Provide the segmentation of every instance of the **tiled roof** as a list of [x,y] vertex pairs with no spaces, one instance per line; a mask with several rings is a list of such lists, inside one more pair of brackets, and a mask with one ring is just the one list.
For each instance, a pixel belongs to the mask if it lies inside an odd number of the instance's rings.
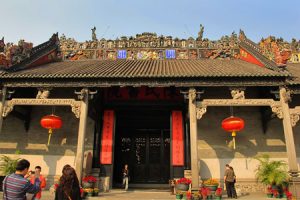
[[274,71],[240,60],[221,60],[202,59],[198,60],[121,60],[111,61],[107,60],[103,61],[97,60],[89,60],[71,61],[55,62],[15,72],[7,72],[4,74],[0,74],[0,78],[4,79],[17,78],[25,78],[29,79],[40,78],[47,78],[51,79],[64,78],[111,78],[124,78],[128,79],[141,78],[192,78],[207,77],[205,78],[214,77],[284,77],[288,75],[286,73]]
[[268,68],[272,70],[278,71],[280,70],[277,66],[277,64],[273,61],[264,56],[260,50],[259,46],[250,40],[246,38],[242,39],[244,40],[240,40],[239,45],[247,51],[257,59]]
[[300,85],[300,63],[291,63],[287,64],[287,69],[291,74],[291,79],[288,80],[288,83],[292,85]]

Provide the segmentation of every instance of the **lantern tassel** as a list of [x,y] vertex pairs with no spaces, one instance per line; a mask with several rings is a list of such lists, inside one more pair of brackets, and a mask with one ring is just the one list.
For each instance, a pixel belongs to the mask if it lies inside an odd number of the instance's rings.
[[50,144],[51,137],[53,132],[52,133],[52,129],[49,129],[48,134],[48,142],[47,146],[51,145]]
[[233,149],[236,149],[236,143],[235,139],[236,135],[236,132],[232,132],[233,142]]

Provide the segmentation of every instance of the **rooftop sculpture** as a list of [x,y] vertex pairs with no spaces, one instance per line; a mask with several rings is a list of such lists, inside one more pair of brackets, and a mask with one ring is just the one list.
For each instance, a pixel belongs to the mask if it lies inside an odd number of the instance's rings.
[[[229,35],[222,36],[219,40],[210,40],[203,37],[204,27],[201,23],[197,39],[192,37],[186,38],[174,38],[170,36],[157,35],[156,33],[145,32],[134,36],[122,36],[113,40],[103,38],[98,41],[96,34],[96,27],[92,27],[92,39],[84,42],[79,42],[72,38],[68,38],[63,34],[60,36],[59,41],[60,50],[64,59],[76,60],[89,59],[111,60],[120,59],[136,60],[137,59],[148,59],[152,60],[163,59],[201,59],[205,58],[210,59],[234,59],[240,56],[239,41],[246,41],[256,48],[259,52],[280,65],[290,62],[300,62],[300,41],[293,39],[291,43],[285,41],[281,38],[276,38],[272,36],[262,40],[257,44],[248,39],[241,29],[239,36],[234,32]],[[10,66],[20,62],[30,55],[32,48],[32,44],[21,39],[17,45],[10,43],[5,43],[3,37],[0,41],[0,65],[5,66]]]

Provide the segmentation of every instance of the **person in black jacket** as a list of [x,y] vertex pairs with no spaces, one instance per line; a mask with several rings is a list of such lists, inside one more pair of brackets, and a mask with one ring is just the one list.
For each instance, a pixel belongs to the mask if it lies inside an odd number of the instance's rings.
[[55,200],[82,200],[80,192],[79,180],[78,179],[75,171],[74,168],[73,168],[68,165],[63,168],[63,173],[61,177],[60,178],[60,182],[55,194]]

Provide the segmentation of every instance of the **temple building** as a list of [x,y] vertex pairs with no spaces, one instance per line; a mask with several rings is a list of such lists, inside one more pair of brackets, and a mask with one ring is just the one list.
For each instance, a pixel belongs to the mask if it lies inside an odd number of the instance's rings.
[[[255,181],[255,170],[258,164],[254,157],[267,153],[273,159],[287,161],[292,181],[298,184],[300,145],[299,127],[300,107],[300,42],[295,41],[291,44],[271,37],[263,40],[258,44],[248,39],[243,31],[214,41],[202,37],[204,28],[202,25],[197,38],[180,39],[169,36],[159,36],[155,33],[144,33],[131,37],[123,36],[114,40],[96,39],[96,28],[92,29],[92,40],[83,43],[56,33],[45,43],[35,46],[22,40],[18,45],[5,44],[3,38],[0,42],[0,77],[2,100],[0,107],[0,154],[18,156],[30,160],[32,166],[40,165],[50,185],[61,175],[62,168],[66,163],[74,166],[80,178],[88,174],[92,174],[101,180],[100,186],[106,189],[120,187],[122,167],[128,163],[131,178],[129,187],[148,187],[153,188],[167,186],[169,180],[189,175],[192,181],[192,187],[197,189],[202,179],[215,178],[222,181],[226,163],[233,167],[238,178],[237,187],[240,191],[260,191],[264,188]],[[236,115],[244,120],[245,128],[237,133],[234,145],[230,134],[221,128],[222,119]],[[60,129],[54,129],[48,146],[48,130],[40,125],[41,117],[52,114],[60,117],[63,124]],[[21,155],[14,155],[17,149]]]

